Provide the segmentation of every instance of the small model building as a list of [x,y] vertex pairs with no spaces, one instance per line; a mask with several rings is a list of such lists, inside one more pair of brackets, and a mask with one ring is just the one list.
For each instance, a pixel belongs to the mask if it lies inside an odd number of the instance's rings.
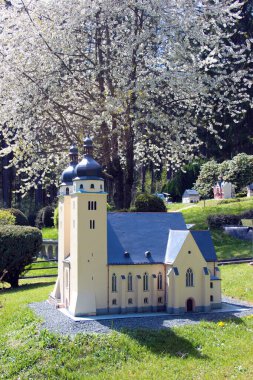
[[196,190],[192,189],[188,189],[186,190],[185,190],[182,196],[182,203],[195,203],[199,202],[200,196],[199,198],[199,194]]
[[252,197],[253,195],[253,183],[247,186],[247,197]]
[[220,177],[219,179],[215,186],[213,187],[214,199],[227,199],[232,198],[235,196],[234,187],[231,183],[223,181],[222,177],[221,179]]
[[104,181],[102,177],[102,167],[92,158],[92,140],[87,137],[84,141],[84,157],[79,164],[76,146],[70,148],[70,165],[62,174],[59,199],[59,262],[58,279],[49,300],[66,308],[72,316],[125,313],[166,311],[170,313],[199,312],[221,307],[221,288],[220,273],[214,248],[209,231],[188,231],[182,213],[107,213],[107,194],[104,189]]

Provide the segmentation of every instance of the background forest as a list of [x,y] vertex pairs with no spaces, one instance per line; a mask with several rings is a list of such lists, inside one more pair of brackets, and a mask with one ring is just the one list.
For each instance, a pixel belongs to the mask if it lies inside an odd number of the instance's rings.
[[[172,0],[148,1],[135,0],[121,1],[100,1],[60,0],[56,2],[12,0],[0,2],[0,60],[1,64],[0,83],[0,126],[1,166],[0,200],[4,207],[17,206],[29,213],[54,200],[60,172],[67,164],[68,148],[74,141],[82,154],[82,136],[90,134],[94,139],[95,157],[102,164],[107,175],[107,185],[111,202],[119,209],[128,208],[137,192],[142,191],[155,192],[166,188],[168,181],[179,176],[187,188],[196,180],[200,164],[213,158],[219,162],[233,158],[238,153],[252,154],[252,84],[253,2],[229,0],[215,1]],[[20,191],[14,195],[10,192],[15,189]]]

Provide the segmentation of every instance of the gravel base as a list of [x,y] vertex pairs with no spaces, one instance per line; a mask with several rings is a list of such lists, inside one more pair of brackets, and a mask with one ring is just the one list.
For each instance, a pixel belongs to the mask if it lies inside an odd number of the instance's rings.
[[240,318],[249,315],[253,315],[253,305],[249,304],[245,302],[224,297],[222,302],[227,302],[232,306],[236,307],[240,306],[243,309],[239,311],[213,312],[205,313],[187,313],[187,315],[181,316],[164,315],[160,316],[149,317],[116,319],[92,320],[75,321],[66,316],[52,305],[46,301],[37,303],[29,304],[30,308],[35,311],[36,314],[43,319],[43,321],[40,326],[41,329],[45,329],[65,335],[74,335],[78,333],[109,333],[114,330],[119,331],[123,329],[136,329],[140,328],[153,329],[166,329],[175,326],[180,326],[194,324],[204,320],[207,321],[218,321],[232,318]]

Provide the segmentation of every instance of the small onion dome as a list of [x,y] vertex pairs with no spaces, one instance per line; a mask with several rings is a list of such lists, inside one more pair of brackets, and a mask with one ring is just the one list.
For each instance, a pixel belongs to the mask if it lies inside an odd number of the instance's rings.
[[75,168],[78,162],[78,148],[74,145],[72,145],[69,150],[70,165],[64,170],[61,176],[61,182],[67,184],[65,185],[69,185],[72,184],[73,180],[73,179],[75,176]]
[[76,166],[75,173],[76,177],[80,178],[87,177],[101,177],[102,169],[101,165],[96,162],[92,157],[93,145],[92,141],[89,136],[84,139],[84,156],[81,162]]

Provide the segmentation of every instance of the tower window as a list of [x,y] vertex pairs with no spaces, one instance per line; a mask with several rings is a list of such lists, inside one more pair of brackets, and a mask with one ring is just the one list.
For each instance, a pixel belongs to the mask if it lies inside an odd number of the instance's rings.
[[162,281],[162,274],[163,273],[159,272],[157,282],[157,286],[158,290],[162,290],[163,287],[162,284],[163,286]]
[[133,304],[133,302],[132,298],[129,298],[128,300],[128,304]]
[[91,183],[90,188],[93,189],[95,188],[93,183],[92,185]]
[[97,202],[95,201],[89,201],[88,204],[88,210],[96,210],[97,208]]
[[213,282],[210,282],[210,288],[213,288]]
[[210,298],[210,302],[213,302],[213,295],[211,295]]
[[130,272],[128,275],[128,292],[132,292],[133,288],[132,279],[132,275]]
[[148,291],[148,274],[149,273],[145,272],[143,278],[143,289],[144,291]]
[[117,292],[117,278],[115,272],[112,276],[112,292]]
[[115,299],[112,300],[112,305],[117,305],[117,300]]
[[103,187],[102,184],[100,184],[100,188],[102,191]]
[[144,298],[144,304],[148,304],[148,298]]
[[95,229],[95,220],[90,220],[90,229]]
[[81,184],[79,188],[82,189],[83,189],[83,184]]
[[158,304],[161,304],[162,302],[162,297],[158,297]]
[[194,284],[193,277],[193,272],[191,268],[188,268],[186,272],[186,287],[191,287],[195,286],[192,284]]
[[69,195],[69,188],[67,186],[66,191],[66,195]]

